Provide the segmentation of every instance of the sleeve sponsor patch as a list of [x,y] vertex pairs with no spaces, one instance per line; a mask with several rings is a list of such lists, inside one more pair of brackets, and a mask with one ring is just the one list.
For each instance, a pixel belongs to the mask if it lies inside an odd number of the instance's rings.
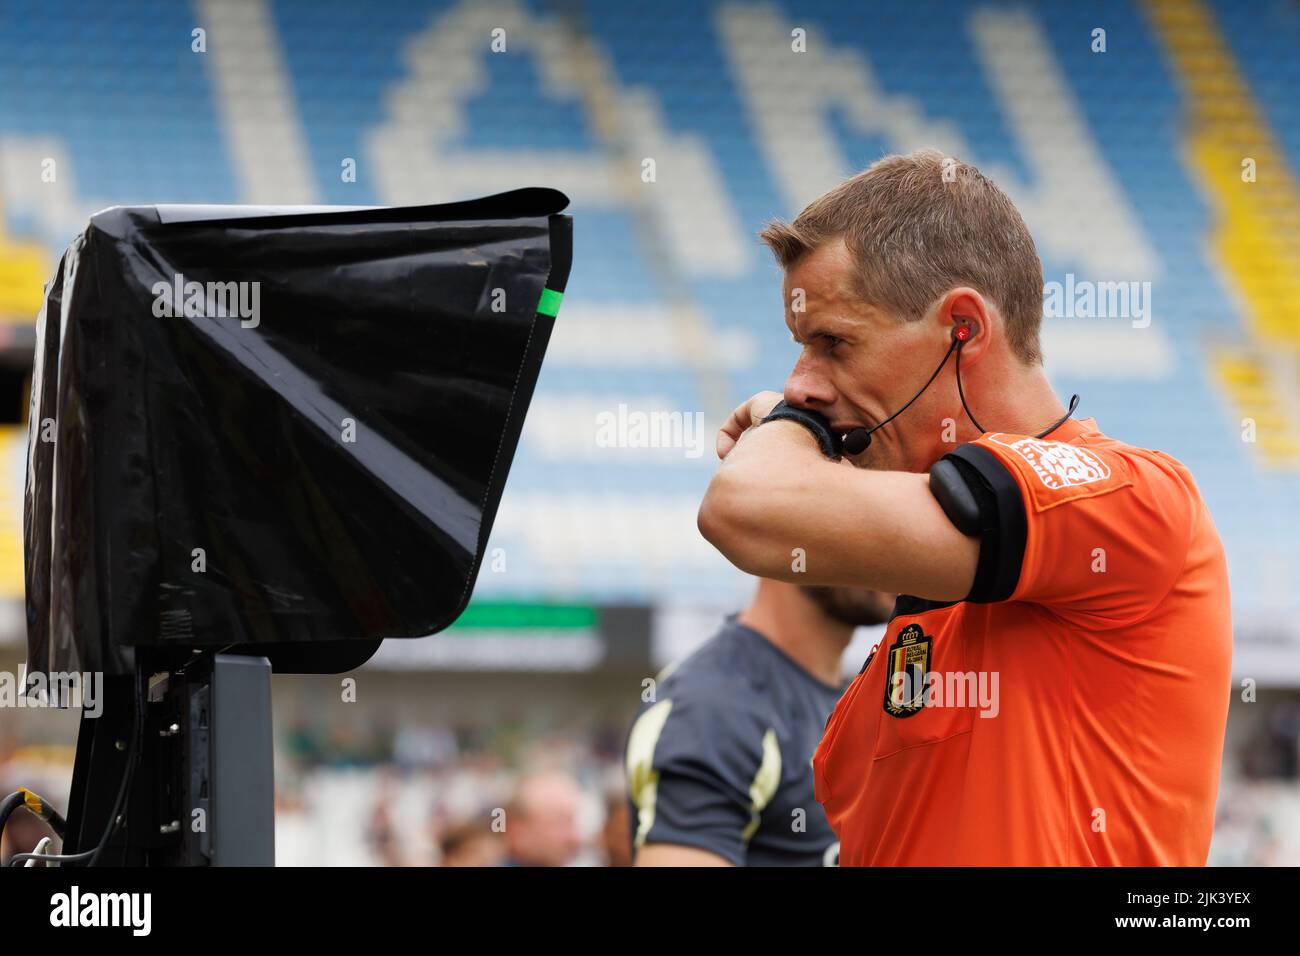
[[1076,444],[1002,434],[989,434],[986,440],[1005,462],[1019,470],[1025,477],[1024,484],[1038,511],[1072,500],[1106,493],[1131,484],[1126,475],[1118,474],[1112,467],[1113,457]]

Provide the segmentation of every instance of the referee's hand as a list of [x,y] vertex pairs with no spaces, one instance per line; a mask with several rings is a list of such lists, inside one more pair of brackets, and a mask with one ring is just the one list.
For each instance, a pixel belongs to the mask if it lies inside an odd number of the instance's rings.
[[716,443],[717,456],[723,460],[731,451],[747,429],[761,422],[782,399],[782,394],[774,391],[762,391],[753,396],[734,410],[718,433]]

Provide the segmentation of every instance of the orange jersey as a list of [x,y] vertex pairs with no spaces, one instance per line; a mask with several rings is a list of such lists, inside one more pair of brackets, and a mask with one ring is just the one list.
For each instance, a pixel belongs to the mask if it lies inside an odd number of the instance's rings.
[[1122,444],[1099,433],[1092,420],[1069,420],[1047,440],[993,433],[952,453],[993,518],[981,538],[980,566],[969,598],[946,605],[901,596],[884,638],[835,708],[814,758],[816,792],[841,843],[840,865],[1204,865],[1209,849],[1230,691],[1231,629],[1228,579],[1223,545],[1188,470],[1167,455]]

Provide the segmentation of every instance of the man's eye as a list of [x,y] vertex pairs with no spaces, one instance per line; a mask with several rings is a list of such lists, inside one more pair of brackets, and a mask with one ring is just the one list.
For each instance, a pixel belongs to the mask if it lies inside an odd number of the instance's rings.
[[824,335],[823,339],[828,350],[832,350],[842,341],[840,338],[830,335]]

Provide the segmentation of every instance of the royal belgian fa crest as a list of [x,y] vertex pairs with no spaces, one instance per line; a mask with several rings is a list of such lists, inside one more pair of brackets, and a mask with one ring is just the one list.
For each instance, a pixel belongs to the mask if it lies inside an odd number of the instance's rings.
[[911,717],[923,708],[926,686],[926,677],[929,672],[932,640],[924,634],[919,624],[909,624],[900,631],[894,643],[889,647],[886,662],[884,697],[884,709],[886,713],[899,718]]

